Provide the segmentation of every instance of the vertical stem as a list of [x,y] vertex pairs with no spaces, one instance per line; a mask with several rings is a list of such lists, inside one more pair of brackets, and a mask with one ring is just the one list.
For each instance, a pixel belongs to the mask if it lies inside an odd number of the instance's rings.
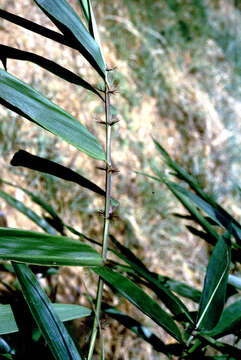
[[[105,87],[105,115],[106,137],[106,168],[105,189],[106,193],[105,200],[104,223],[103,238],[102,249],[102,253],[103,261],[106,261],[108,245],[109,227],[110,223],[111,201],[111,171],[112,173],[111,162],[111,120],[110,95],[108,80],[106,80]],[[98,285],[94,322],[93,324],[89,350],[87,359],[90,360],[92,359],[98,328],[99,324],[102,298],[103,288],[103,280],[99,278]]]

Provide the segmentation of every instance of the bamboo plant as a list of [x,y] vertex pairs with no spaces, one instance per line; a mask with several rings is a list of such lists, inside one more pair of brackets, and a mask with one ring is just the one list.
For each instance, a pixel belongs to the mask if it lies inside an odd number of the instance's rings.
[[[73,72],[42,56],[5,45],[0,45],[2,62],[6,70],[0,70],[0,103],[21,116],[66,141],[85,154],[99,161],[105,177],[105,188],[102,189],[93,182],[64,166],[21,150],[14,155],[11,162],[12,166],[20,166],[54,175],[66,181],[72,181],[104,198],[103,232],[102,241],[91,239],[65,223],[50,205],[29,190],[1,179],[2,183],[21,188],[26,194],[48,214],[52,221],[49,222],[9,194],[0,189],[0,197],[27,216],[45,232],[45,234],[21,229],[0,228],[0,258],[5,261],[11,261],[12,267],[21,286],[21,291],[34,321],[55,359],[84,359],[83,355],[64,326],[63,321],[88,316],[92,310],[70,304],[53,304],[44,292],[29,265],[37,265],[49,267],[74,266],[87,266],[99,276],[97,292],[93,312],[93,323],[87,360],[93,359],[97,334],[101,331],[100,319],[102,311],[115,319],[151,345],[157,352],[162,353],[169,358],[175,357],[189,359],[197,358],[209,359],[205,354],[208,347],[218,351],[221,359],[238,359],[241,355],[240,348],[223,343],[218,339],[227,334],[235,334],[237,344],[240,339],[241,307],[239,293],[241,286],[240,277],[230,275],[231,264],[240,263],[241,245],[241,226],[234,218],[203,191],[190,175],[168,155],[158,142],[154,140],[155,145],[176,178],[187,183],[189,189],[173,182],[162,174],[157,168],[152,168],[156,175],[142,174],[166,185],[191,215],[184,217],[196,222],[203,230],[198,230],[192,226],[188,226],[189,231],[213,245],[214,249],[209,262],[202,292],[181,282],[150,272],[141,260],[136,257],[132,251],[117,240],[117,235],[110,234],[110,220],[114,207],[118,206],[118,202],[111,197],[111,178],[114,171],[111,159],[111,131],[116,122],[112,117],[111,97],[113,90],[110,86],[108,69],[101,46],[91,0],[79,0],[83,18],[83,22],[66,0],[34,0],[35,3],[60,31],[56,32],[19,16],[0,9],[1,18],[75,50],[84,57],[103,82],[103,88],[98,88]],[[105,107],[105,150],[101,145],[98,139],[83,126],[78,120],[37,91],[8,72],[7,59],[32,62],[64,80],[75,84],[94,94]],[[102,302],[103,283],[113,288],[170,335],[173,339],[174,344],[167,344],[139,322],[110,305]],[[0,335],[22,331],[21,324],[17,321],[16,314],[10,304],[0,305]],[[18,354],[13,353],[3,337],[1,338],[4,357],[14,359]],[[190,312],[180,296],[199,304],[197,313]],[[108,250],[120,260],[114,263],[108,256]],[[236,295],[235,301],[226,308],[227,299]],[[66,228],[74,235],[72,239],[65,235]],[[152,292],[153,297],[143,290],[143,285]],[[92,245],[97,245],[101,250],[99,254]],[[102,350],[102,360],[106,356]],[[160,303],[166,306],[164,310]]]

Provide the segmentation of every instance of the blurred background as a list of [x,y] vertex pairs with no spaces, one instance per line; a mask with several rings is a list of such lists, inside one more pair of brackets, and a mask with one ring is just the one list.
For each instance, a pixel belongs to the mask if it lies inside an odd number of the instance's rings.
[[[175,199],[162,185],[134,172],[143,171],[152,175],[151,163],[165,171],[161,160],[153,145],[152,136],[182,165],[193,175],[202,187],[239,220],[241,216],[240,203],[241,172],[240,167],[241,141],[241,0],[118,0],[114,2],[108,0],[96,1],[92,0],[107,65],[116,69],[111,74],[113,87],[119,91],[112,99],[119,122],[113,129],[113,164],[121,172],[113,177],[113,196],[120,201],[120,206],[111,225],[111,232],[124,244],[132,249],[145,263],[151,271],[183,281],[200,289],[210,249],[186,230],[185,223],[172,214],[184,212]],[[51,176],[25,169],[11,167],[9,163],[14,153],[20,148],[70,167],[103,187],[102,173],[96,168],[99,164],[67,144],[5,108],[0,107],[0,154],[1,178],[28,188],[49,203],[69,224],[90,237],[101,240],[102,219],[98,211],[103,207],[102,200],[75,185]],[[76,117],[104,144],[104,128],[97,122],[103,120],[104,112],[102,104],[88,91],[66,82],[30,63],[8,60],[7,67],[9,72],[29,84]],[[96,86],[101,86],[101,82],[78,53],[0,19],[0,35],[1,43],[44,56],[79,74]],[[106,359],[163,359],[150,347],[113,320],[109,321],[104,331],[106,354]],[[94,296],[96,287],[91,283],[95,278],[86,270],[65,267],[61,270],[58,300],[86,304],[86,283],[89,295]],[[31,0],[1,0],[1,8],[58,31]],[[105,300],[124,310],[151,328],[167,342],[172,340],[123,299],[113,295],[106,289]],[[35,225],[9,205],[0,199],[0,208],[10,227],[39,230]],[[23,192],[1,183],[2,188],[41,214],[40,209],[33,205]],[[80,15],[80,8],[77,0],[68,1]],[[78,331],[84,333],[79,323]]]

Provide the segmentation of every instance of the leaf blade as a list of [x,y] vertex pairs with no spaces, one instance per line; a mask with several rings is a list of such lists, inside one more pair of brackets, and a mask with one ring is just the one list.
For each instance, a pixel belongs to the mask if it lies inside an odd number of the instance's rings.
[[235,330],[239,331],[241,326],[241,299],[228,306],[225,310],[224,308],[224,310],[217,325],[211,330],[209,331],[205,331],[205,334],[216,338],[222,337],[231,333],[235,332]]
[[229,232],[235,236],[235,237],[241,241],[241,229],[233,221],[232,217],[227,213],[220,207],[220,209],[209,202],[203,199],[199,196],[179,185],[172,182],[172,186],[180,193],[181,193],[187,197],[193,202],[201,209],[209,215],[211,219],[212,219],[218,224],[222,226]]
[[54,311],[49,300],[31,271],[25,264],[19,264],[12,262],[18,280],[21,286],[24,297],[29,307],[33,317],[48,345],[52,353],[56,360],[82,360],[76,348],[72,339]]
[[71,144],[81,151],[96,159],[105,160],[104,150],[96,138],[76,119],[68,113],[53,103],[41,94],[28,85],[5,71],[0,69],[0,103],[6,104],[10,104],[9,108],[13,110],[47,130]]
[[229,238],[226,236],[221,236],[214,249],[209,262],[203,289],[199,306],[199,309],[196,322],[196,328],[201,329],[210,330],[214,328],[218,321],[223,310],[224,305],[225,301],[227,284],[231,261],[231,247],[229,243]]
[[236,219],[232,216],[218,204],[212,199],[212,197],[206,194],[197,183],[192,176],[189,175],[178,163],[174,161],[162,146],[154,138],[153,140],[155,145],[158,151],[160,152],[168,166],[175,171],[174,175],[181,180],[183,180],[195,191],[197,195],[193,194],[192,198],[194,202],[198,201],[202,209],[208,213],[213,219],[224,227],[225,227],[227,231],[231,232],[234,236],[239,244],[241,243],[241,226]]
[[25,61],[29,61],[38,65],[46,70],[47,70],[59,77],[71,83],[81,86],[97,95],[101,100],[104,100],[98,91],[90,84],[79,76],[69,70],[46,58],[30,52],[24,51],[0,44],[0,52],[4,53],[5,58],[15,59]]
[[120,254],[113,249],[113,253],[119,257],[124,261],[129,264],[134,271],[140,276],[144,278],[147,282],[147,286],[157,294],[159,298],[172,313],[177,316],[183,312],[186,315],[184,315],[189,322],[193,323],[193,321],[189,314],[188,310],[178,297],[177,297],[166,287],[158,280],[154,276],[136,256],[132,253],[130,249],[127,248],[120,243],[111,235],[111,240],[119,250],[122,253]]
[[164,328],[169,334],[181,343],[183,342],[181,336],[180,330],[170,316],[157,303],[135,284],[123,276],[118,273],[113,271],[106,267],[96,267],[92,269],[108,284],[112,286],[133,304],[154,321],[160,326]]
[[50,225],[49,225],[45,219],[39,216],[29,208],[24,205],[24,204],[7,193],[0,189],[0,197],[5,200],[8,204],[12,206],[22,213],[30,219],[44,230],[50,234],[56,234],[56,232],[54,228]]
[[71,181],[100,195],[105,196],[105,191],[98,186],[94,183],[89,180],[71,169],[57,163],[53,161],[31,154],[28,152],[23,150],[19,150],[19,151],[15,153],[10,163],[13,166],[22,166],[34,170],[56,176],[67,181]]
[[61,31],[66,37],[71,39],[74,38],[79,44],[79,50],[86,59],[95,69],[100,75],[105,80],[105,64],[99,47],[97,43],[87,30],[83,24],[81,20],[72,8],[65,0],[34,0],[35,2],[54,23]]
[[[59,317],[61,321],[68,321],[88,316],[91,314],[91,310],[85,307],[79,305],[67,304],[52,304],[54,310]],[[11,305],[7,304],[5,305],[0,305],[0,335],[2,335],[17,332],[19,331],[17,324],[14,317],[14,314],[11,308]]]
[[99,34],[95,18],[92,6],[91,0],[79,0],[80,5],[82,10],[82,12],[88,25],[89,32],[96,41],[98,44],[103,58],[104,58],[102,52]]
[[0,258],[7,260],[22,262],[30,264],[53,266],[60,266],[64,265],[69,266],[97,266],[102,265],[103,261],[99,253],[89,246],[78,241],[67,237],[38,233],[30,231],[21,230],[6,228],[0,228]]

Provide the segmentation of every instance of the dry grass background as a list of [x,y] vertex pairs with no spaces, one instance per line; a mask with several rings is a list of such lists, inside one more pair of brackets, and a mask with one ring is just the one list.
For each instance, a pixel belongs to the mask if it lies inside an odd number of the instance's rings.
[[[120,209],[111,226],[111,232],[142,259],[150,270],[185,282],[200,289],[203,279],[203,268],[207,263],[207,249],[201,241],[190,235],[180,221],[171,216],[172,212],[182,212],[181,208],[163,187],[135,174],[133,170],[150,172],[150,159],[161,166],[151,139],[152,135],[177,159],[196,175],[207,191],[216,191],[220,186],[224,189],[219,195],[219,199],[235,216],[240,217],[236,201],[230,200],[225,194],[232,188],[228,186],[230,166],[227,152],[230,133],[218,108],[222,100],[230,119],[235,118],[236,128],[240,130],[240,102],[228,93],[225,87],[232,74],[232,67],[225,57],[221,48],[211,39],[205,40],[205,53],[185,47],[182,54],[176,52],[181,48],[149,47],[149,53],[153,61],[152,69],[159,77],[160,65],[163,78],[168,80],[166,93],[161,103],[157,90],[145,91],[133,74],[133,62],[142,60],[139,56],[141,47],[148,47],[145,38],[128,13],[126,2],[121,0],[114,4],[107,1],[93,2],[97,17],[107,64],[118,68],[113,75],[113,81],[121,92],[112,99],[119,112],[120,123],[114,128],[113,145],[113,163],[121,172],[113,178],[113,194],[120,202]],[[80,153],[71,146],[42,131],[36,126],[1,107],[1,151],[0,164],[3,178],[29,188],[50,203],[71,226],[91,237],[101,240],[102,220],[97,211],[103,206],[102,200],[75,186],[51,177],[28,170],[12,168],[8,165],[15,151],[21,148],[71,167],[84,174],[103,187],[103,177],[96,168],[97,162]],[[95,122],[103,117],[103,110],[100,103],[88,92],[53,76],[33,64],[8,60],[8,71],[37,89],[77,118],[104,143],[104,129]],[[42,38],[5,21],[0,20],[0,37],[3,44],[30,51],[49,58],[81,74],[92,83],[97,84],[99,80],[77,52]],[[107,359],[125,360],[130,359],[165,359],[147,344],[141,341],[114,320],[107,319],[103,332]],[[86,289],[94,298],[96,282],[95,276],[85,269],[75,268],[63,268],[60,272],[57,300],[92,306],[86,299]],[[56,30],[50,22],[30,0],[2,0],[1,8]],[[169,343],[172,339],[123,299],[106,288],[103,300],[118,307],[151,328]],[[33,223],[1,200],[0,207],[7,219],[9,227],[39,230]],[[39,209],[31,203],[24,193],[3,184],[3,189],[40,213]],[[89,324],[82,321],[74,325],[83,345]],[[226,3],[230,20],[236,16]],[[220,18],[222,10],[214,8],[212,14],[215,21],[215,10]],[[71,4],[80,13],[77,1],[73,0]],[[203,72],[193,69],[194,62],[199,65]],[[237,177],[237,165],[234,160],[234,173]],[[121,44],[122,30],[126,37]],[[213,87],[212,97],[210,93],[210,83]],[[235,140],[240,145],[240,137]]]

